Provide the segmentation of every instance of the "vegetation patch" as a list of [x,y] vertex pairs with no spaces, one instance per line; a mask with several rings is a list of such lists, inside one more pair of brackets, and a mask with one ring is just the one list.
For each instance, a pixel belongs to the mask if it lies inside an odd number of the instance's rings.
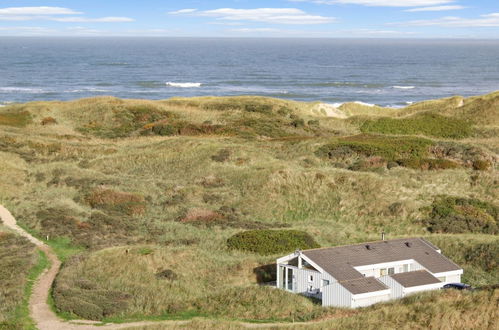
[[24,127],[32,122],[31,114],[26,111],[12,110],[0,110],[0,125],[10,126],[17,127]]
[[400,135],[423,135],[444,138],[460,139],[469,137],[473,135],[473,131],[472,126],[469,121],[453,118],[455,117],[447,117],[431,113],[423,113],[400,119],[386,117],[372,120],[367,120],[360,128],[363,133],[374,133]]
[[24,329],[30,326],[29,313],[24,305],[25,301],[25,290],[28,284],[28,275],[35,264],[37,260],[37,255],[34,245],[24,238],[16,235],[12,233],[0,232],[0,329]]
[[499,283],[499,266],[497,257],[499,254],[499,237],[490,235],[482,236],[460,235],[434,235],[426,238],[441,249],[443,254],[448,257],[456,263],[464,268],[463,282],[478,287],[493,285]]
[[475,199],[454,197],[452,196],[441,196],[436,198],[430,207],[428,218],[424,222],[427,226],[429,231],[440,233],[478,233],[497,234],[499,231],[498,225],[499,217],[499,207],[489,203]]
[[368,157],[375,156],[383,157],[386,161],[408,158],[421,158],[428,155],[428,148],[434,143],[428,139],[413,137],[399,137],[365,134],[359,135],[337,139],[337,141],[323,146],[316,151],[316,156],[332,159],[346,157],[356,154]]
[[131,193],[123,192],[105,188],[96,188],[91,193],[86,196],[86,201],[94,208],[130,215],[140,215],[144,213],[146,209],[146,204],[144,198],[139,195]]
[[118,102],[120,103],[106,104],[100,104],[100,105],[106,113],[111,113],[112,118],[99,121],[92,120],[83,126],[79,128],[80,131],[103,138],[112,138],[127,137],[138,131],[143,127],[148,124],[175,117],[173,113],[161,109],[152,105],[128,105]]
[[[86,319],[95,320],[101,320],[106,317],[126,310],[129,301],[132,297],[127,293],[120,291],[106,289],[97,284],[97,283],[86,278],[80,278],[74,281],[69,286],[65,280],[58,277],[55,282],[53,292],[55,306],[58,311],[72,314]],[[78,259],[83,257],[73,257],[68,263],[68,267],[73,263],[81,262]]]
[[42,119],[40,123],[41,123],[42,126],[51,125],[57,124],[57,120],[55,118],[51,117],[46,117]]
[[256,253],[263,255],[269,255],[287,253],[300,249],[305,250],[320,247],[318,243],[306,232],[295,230],[251,230],[236,234],[227,240],[227,246],[231,249]]
[[241,319],[283,321],[308,321],[319,317],[325,314],[326,310],[319,305],[315,304],[305,297],[269,287],[261,286],[251,286],[253,287],[232,288],[223,292],[203,298],[196,302],[196,307],[200,312],[226,318],[235,319]]
[[406,159],[398,160],[397,163],[401,166],[414,169],[421,170],[436,170],[455,169],[460,167],[460,165],[452,160],[444,159],[417,158],[410,158]]

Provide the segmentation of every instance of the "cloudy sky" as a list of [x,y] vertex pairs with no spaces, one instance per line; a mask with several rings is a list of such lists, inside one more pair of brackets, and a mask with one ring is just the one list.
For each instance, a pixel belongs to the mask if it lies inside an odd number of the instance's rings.
[[174,1],[166,0],[68,0],[48,1],[0,0],[0,36],[156,36],[223,37],[299,37],[444,38],[490,38],[499,39],[499,0],[218,0],[209,1],[191,0]]

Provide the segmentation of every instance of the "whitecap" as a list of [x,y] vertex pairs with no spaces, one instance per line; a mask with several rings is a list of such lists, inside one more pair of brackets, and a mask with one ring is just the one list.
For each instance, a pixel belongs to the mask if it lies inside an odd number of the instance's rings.
[[413,89],[416,87],[414,86],[392,86],[392,88],[397,89]]
[[43,89],[37,88],[32,88],[14,87],[0,87],[0,93],[16,93],[20,92],[25,93],[43,93],[44,91]]
[[166,85],[171,87],[184,88],[197,88],[202,86],[202,83],[180,83],[170,82],[166,82]]
[[376,104],[367,103],[360,101],[354,101],[353,103],[361,105],[370,107],[374,107],[375,105]]

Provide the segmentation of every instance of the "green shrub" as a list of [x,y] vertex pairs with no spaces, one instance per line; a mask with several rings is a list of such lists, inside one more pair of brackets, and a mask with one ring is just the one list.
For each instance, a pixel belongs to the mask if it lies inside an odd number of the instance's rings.
[[440,196],[433,202],[428,218],[425,222],[431,232],[454,233],[467,233],[465,232],[480,233],[497,234],[499,229],[497,224],[499,220],[499,207],[492,204],[475,199],[471,199],[448,196]]
[[320,247],[311,236],[306,232],[295,230],[249,230],[234,235],[227,240],[227,246],[232,249],[257,253],[263,255],[269,255],[287,253],[294,251],[297,249],[310,249]]
[[398,159],[411,158],[419,158],[427,156],[429,147],[434,143],[428,139],[413,137],[395,137],[378,135],[364,134],[353,136],[339,139],[335,142],[320,147],[316,152],[316,156],[333,159],[339,156],[349,156],[355,154],[367,157],[378,156],[383,158],[388,161],[394,161]]
[[410,117],[398,119],[390,118],[381,118],[373,120],[367,120],[360,128],[362,132],[367,133],[396,134],[394,135],[424,135],[436,137],[459,139],[472,136],[473,130],[469,121],[458,119],[451,117],[445,117],[437,114],[427,113],[414,115]]
[[424,158],[420,159],[416,158],[411,158],[407,159],[398,160],[397,163],[401,166],[421,170],[434,170],[453,169],[461,167],[459,164],[453,161],[445,159],[434,159]]

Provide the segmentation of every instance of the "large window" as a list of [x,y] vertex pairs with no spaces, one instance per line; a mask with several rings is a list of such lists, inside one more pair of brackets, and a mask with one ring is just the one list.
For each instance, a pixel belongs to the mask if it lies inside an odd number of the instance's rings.
[[388,275],[393,275],[395,272],[395,268],[391,267],[393,268],[388,268]]
[[380,276],[384,276],[387,275],[387,269],[386,268],[382,268],[381,270],[380,268]]

